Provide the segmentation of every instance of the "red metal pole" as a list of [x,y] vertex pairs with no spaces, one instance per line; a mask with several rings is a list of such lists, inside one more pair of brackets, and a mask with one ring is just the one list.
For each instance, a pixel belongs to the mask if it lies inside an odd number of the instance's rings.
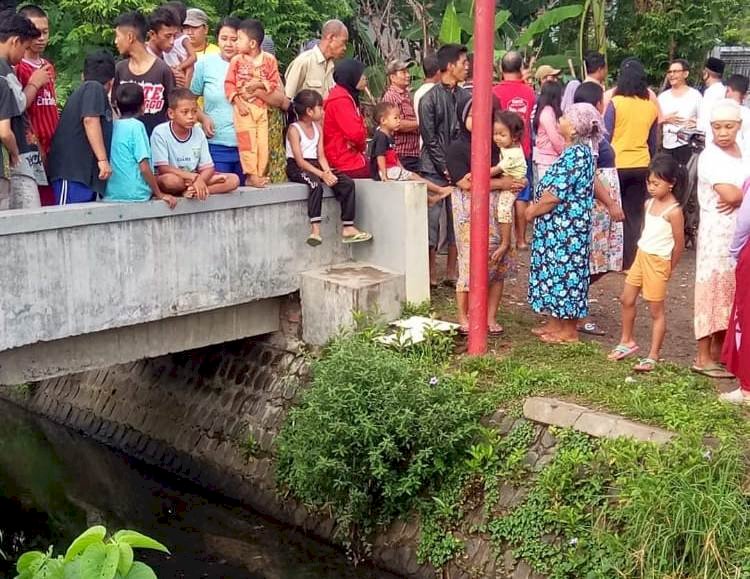
[[475,0],[473,81],[471,173],[472,178],[471,199],[469,317],[468,354],[479,355],[486,352],[487,341],[489,222],[489,181],[492,129],[492,78],[494,47],[495,0]]

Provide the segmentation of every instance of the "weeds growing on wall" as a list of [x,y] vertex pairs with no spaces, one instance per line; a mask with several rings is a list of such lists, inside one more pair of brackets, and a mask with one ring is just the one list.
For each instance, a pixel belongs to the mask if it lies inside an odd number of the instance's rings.
[[[720,405],[708,383],[679,368],[664,366],[651,376],[633,381],[624,365],[608,364],[597,346],[581,345],[551,349],[531,343],[519,343],[506,356],[465,359],[453,355],[452,338],[437,334],[423,344],[397,352],[371,341],[382,330],[363,321],[359,333],[337,339],[313,366],[313,383],[291,414],[279,440],[279,481],[284,489],[311,506],[330,510],[344,531],[361,541],[380,526],[416,510],[421,522],[418,558],[440,569],[461,558],[467,536],[489,540],[499,555],[507,551],[553,579],[670,578],[724,579],[750,576],[750,509],[748,501],[746,451],[748,427],[741,410]],[[479,419],[500,406],[517,416],[525,396],[552,394],[674,430],[679,437],[663,447],[626,440],[602,441],[569,430],[554,430],[556,456],[537,473],[525,460],[536,435],[532,424],[520,421],[506,435],[482,426]]]

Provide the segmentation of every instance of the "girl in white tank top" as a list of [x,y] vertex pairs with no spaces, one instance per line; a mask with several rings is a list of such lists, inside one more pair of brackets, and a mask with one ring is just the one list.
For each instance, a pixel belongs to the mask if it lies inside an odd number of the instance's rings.
[[620,341],[607,357],[611,360],[622,360],[638,352],[639,348],[635,341],[633,329],[636,316],[636,303],[638,295],[642,292],[644,300],[648,302],[652,320],[651,346],[648,356],[640,359],[634,370],[638,372],[650,372],[656,367],[666,332],[665,308],[664,304],[668,282],[684,248],[684,215],[675,195],[675,189],[680,182],[684,182],[684,170],[669,154],[656,155],[650,164],[647,189],[651,197],[645,204],[645,219],[635,259],[627,275],[621,299],[622,307],[622,333]]

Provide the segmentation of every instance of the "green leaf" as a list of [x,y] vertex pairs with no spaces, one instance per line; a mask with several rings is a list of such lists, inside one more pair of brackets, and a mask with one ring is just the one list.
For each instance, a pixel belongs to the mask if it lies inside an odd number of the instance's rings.
[[128,544],[120,541],[117,545],[120,551],[120,556],[118,564],[118,571],[122,576],[126,576],[133,564],[134,555],[132,547]]
[[461,43],[461,27],[453,0],[447,6],[442,21],[439,35],[439,39],[442,44],[457,43]]
[[150,567],[145,564],[141,562],[134,562],[128,574],[124,576],[124,579],[158,579],[156,575]]
[[164,545],[153,539],[135,531],[129,530],[123,530],[117,532],[113,537],[116,542],[121,543],[125,543],[129,545],[133,548],[142,548],[160,551],[166,553],[171,553]]
[[548,31],[548,30],[564,21],[581,16],[584,7],[580,5],[570,5],[556,8],[546,11],[534,20],[521,34],[516,40],[516,44],[520,49],[528,46],[535,37]]
[[43,569],[41,574],[36,575],[37,578],[50,579],[64,579],[65,575],[65,563],[62,557],[59,557],[54,559],[49,559]]
[[46,557],[45,554],[39,551],[31,551],[21,555],[16,564],[16,568],[17,572],[22,573],[29,571],[36,572],[44,562]]
[[498,10],[495,15],[495,30],[498,30],[504,25],[508,22],[511,16],[511,12],[508,10]]
[[79,565],[80,579],[92,579],[100,577],[101,571],[105,560],[106,554],[105,545],[102,543],[93,543],[87,547],[76,561]]
[[102,526],[95,526],[90,528],[76,538],[66,552],[64,560],[67,562],[71,561],[78,555],[86,550],[89,546],[98,542],[102,544],[106,533],[106,528]]
[[105,546],[105,557],[99,577],[99,579],[114,579],[116,573],[117,573],[120,556],[120,549],[118,543],[110,543]]

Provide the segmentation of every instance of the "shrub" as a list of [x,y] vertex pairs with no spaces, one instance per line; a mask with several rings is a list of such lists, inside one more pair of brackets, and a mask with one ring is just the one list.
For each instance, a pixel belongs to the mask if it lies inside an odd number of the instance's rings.
[[474,382],[474,376],[434,375],[430,363],[421,363],[373,343],[364,334],[335,341],[325,357],[314,364],[312,387],[303,395],[300,406],[292,411],[278,439],[279,465],[277,470],[279,482],[307,504],[316,507],[330,507],[341,528],[357,539],[409,510],[420,493],[438,481],[458,461],[463,461],[468,447],[478,430],[481,410],[470,397]]

